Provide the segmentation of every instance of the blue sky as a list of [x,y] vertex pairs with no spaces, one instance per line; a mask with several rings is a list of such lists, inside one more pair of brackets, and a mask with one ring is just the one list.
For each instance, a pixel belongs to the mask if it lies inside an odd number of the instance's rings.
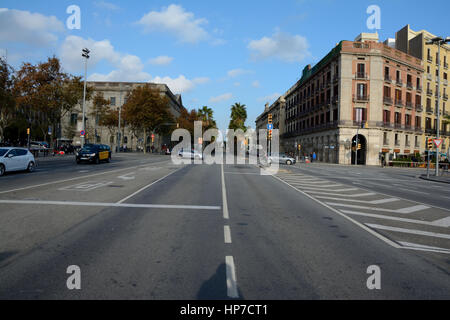
[[[369,16],[366,12],[369,5],[378,5],[381,10],[380,40],[395,36],[395,32],[409,23],[414,30],[425,29],[439,35],[450,36],[450,25],[448,17],[450,6],[448,1],[428,1],[428,7],[436,9],[434,13],[424,11],[424,2],[396,0],[384,1],[348,0],[234,1],[205,1],[201,0],[181,1],[136,1],[132,0],[84,1],[45,1],[1,0],[0,5],[0,42],[0,55],[7,49],[9,62],[17,68],[23,61],[38,62],[53,54],[61,58],[65,70],[74,74],[82,74],[83,66],[79,51],[85,46],[92,50],[88,74],[89,80],[130,81],[147,81],[168,83],[172,90],[182,94],[184,105],[189,109],[208,105],[213,109],[220,128],[225,129],[229,123],[230,106],[237,101],[248,106],[248,125],[254,126],[254,120],[263,111],[265,102],[272,102],[298,79],[304,66],[318,62],[339,40],[353,40],[360,32],[373,32],[367,28],[366,22]],[[77,5],[81,10],[81,30],[71,30],[66,27],[66,20],[70,15],[65,10],[71,5]]]

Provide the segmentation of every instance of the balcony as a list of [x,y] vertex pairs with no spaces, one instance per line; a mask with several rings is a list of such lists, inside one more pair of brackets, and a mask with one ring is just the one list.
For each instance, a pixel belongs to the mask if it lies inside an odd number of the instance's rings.
[[383,100],[384,104],[388,105],[392,105],[393,103],[393,101],[391,97],[383,97]]
[[419,104],[417,104],[416,103],[415,108],[417,112],[422,112],[423,110],[423,106]]
[[361,72],[357,72],[355,75],[355,79],[360,80],[367,80],[368,78],[367,73]]
[[395,146],[400,146],[400,141],[398,140],[395,141]]
[[421,87],[420,85],[416,87],[416,89],[418,92],[422,92],[422,85]]
[[432,75],[428,73],[427,73],[426,77],[427,75],[427,80],[432,80]]
[[430,134],[435,135],[437,133],[436,130],[437,129],[429,128],[425,128],[425,132],[426,134]]
[[426,110],[426,112],[429,113],[433,113],[434,111],[432,107],[428,107],[427,105]]
[[423,131],[421,127],[422,126],[415,126],[414,128],[415,132],[420,133],[424,132]]
[[404,126],[400,123],[394,123],[394,128],[397,129],[404,129]]
[[445,61],[443,65],[445,69],[448,69],[448,63],[446,62]]
[[404,104],[402,100],[396,100],[395,102],[395,106],[398,107],[404,107]]
[[427,89],[427,95],[432,96],[433,95],[433,91],[431,89]]
[[377,126],[380,126],[388,129],[392,129],[394,128],[394,124],[390,122],[384,121],[385,122],[381,122],[377,123]]
[[402,85],[403,87],[403,83],[401,79],[397,79],[396,81],[396,85],[401,87]]
[[433,58],[431,56],[427,56],[427,61],[431,63],[433,62]]
[[383,141],[383,146],[389,146],[389,140],[388,139],[386,140]]
[[369,96],[365,95],[353,95],[353,102],[368,102],[369,100]]
[[445,79],[443,81],[444,86],[447,86],[448,85],[448,81],[449,80]]
[[407,101],[406,104],[406,108],[409,109],[413,109],[413,105],[411,101]]
[[407,82],[406,87],[408,88],[406,89],[413,90],[413,84],[411,82]]
[[446,94],[443,94],[443,98],[444,100],[448,100],[448,94],[444,93]]
[[389,75],[385,75],[384,80],[385,82],[392,83],[392,80],[390,76]]

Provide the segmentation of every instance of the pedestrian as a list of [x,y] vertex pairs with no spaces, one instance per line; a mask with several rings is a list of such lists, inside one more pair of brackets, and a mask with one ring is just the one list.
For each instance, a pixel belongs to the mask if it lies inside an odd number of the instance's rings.
[[313,152],[313,161],[315,162],[317,158],[317,156],[315,152]]
[[310,153],[310,158],[311,164],[313,161],[313,155],[314,154]]
[[385,156],[383,153],[381,156],[381,165],[383,169],[385,166]]

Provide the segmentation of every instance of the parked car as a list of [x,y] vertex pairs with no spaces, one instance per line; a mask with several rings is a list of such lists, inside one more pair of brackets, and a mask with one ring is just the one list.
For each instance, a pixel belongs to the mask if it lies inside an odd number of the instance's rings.
[[76,161],[78,165],[82,162],[89,162],[93,163],[98,164],[102,161],[110,162],[112,153],[110,147],[106,145],[98,144],[87,144],[80,150],[76,152]]
[[178,152],[178,156],[184,158],[197,159],[201,160],[203,159],[203,155],[197,151],[195,150],[183,150],[183,149]]
[[17,171],[22,171],[26,170],[29,172],[33,172],[35,169],[35,159],[33,155],[29,150],[24,148],[19,148],[5,147],[0,149],[0,176],[4,175],[6,172]]
[[274,154],[269,157],[269,161],[270,163],[275,162],[277,162],[281,164],[291,165],[296,163],[296,162],[295,158],[289,156],[283,153],[279,154]]

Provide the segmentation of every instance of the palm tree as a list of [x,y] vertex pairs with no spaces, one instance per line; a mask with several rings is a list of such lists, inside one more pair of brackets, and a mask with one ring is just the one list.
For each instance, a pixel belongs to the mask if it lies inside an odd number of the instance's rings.
[[203,106],[200,110],[199,108],[197,115],[198,114],[199,119],[203,121],[206,130],[207,129],[212,128],[216,128],[216,123],[213,117],[213,110],[207,106]]
[[245,120],[246,122],[247,116],[246,105],[239,103],[235,103],[235,104],[231,106],[231,118],[229,126],[229,129],[238,130],[236,129],[241,129],[246,132]]

